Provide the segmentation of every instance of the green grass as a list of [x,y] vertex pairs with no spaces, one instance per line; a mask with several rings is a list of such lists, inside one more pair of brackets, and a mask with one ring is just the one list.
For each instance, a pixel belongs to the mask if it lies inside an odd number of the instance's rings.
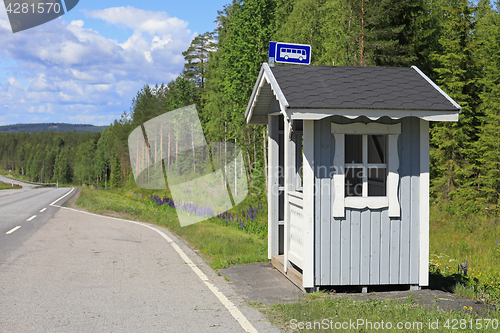
[[[357,301],[342,297],[336,297],[325,294],[315,293],[296,303],[286,304],[278,304],[262,309],[274,325],[286,332],[317,332],[322,331],[329,332],[333,331],[350,332],[432,332],[453,331],[468,332],[477,332],[480,322],[483,326],[480,332],[497,332],[499,326],[498,322],[500,312],[496,311],[478,315],[467,308],[461,311],[444,312],[440,310],[424,308],[416,304],[411,297],[401,300],[382,300]],[[496,329],[490,324],[488,329],[483,329],[486,323],[485,318],[496,319]],[[401,329],[397,329],[398,323],[402,323]],[[389,322],[393,330],[388,329]],[[439,329],[433,329],[437,324]],[[447,322],[450,327],[445,327]]]
[[16,180],[25,181],[30,181],[29,177],[25,175],[21,175],[16,173],[12,173],[7,171],[3,171],[2,169],[3,172],[0,171],[0,174],[2,174],[9,178],[11,178]]
[[0,182],[0,190],[13,189],[21,189],[22,187],[18,185],[15,184],[13,187],[12,184],[8,184],[6,183]]
[[[267,315],[273,324],[287,332],[311,332],[326,331],[361,332],[368,331],[427,332],[448,331],[473,332],[479,331],[478,324],[485,325],[479,330],[485,332],[498,331],[500,314],[498,310],[478,314],[470,308],[446,312],[436,309],[425,308],[415,303],[415,297],[409,296],[402,300],[383,300],[355,301],[345,297],[337,297],[318,291],[295,303],[266,306],[259,305],[259,309]],[[162,197],[171,195],[166,191],[156,191],[137,188],[106,191],[84,187],[76,204],[97,213],[112,213],[130,219],[154,223],[168,228],[199,250],[214,269],[234,264],[267,261],[267,215],[263,209],[254,221],[244,220],[243,229],[236,220],[215,218],[184,227],[180,227],[175,210],[165,205],[159,207],[150,197],[154,194]],[[432,207],[430,228],[431,260],[430,265],[431,287],[448,290],[462,296],[496,304],[500,298],[498,292],[500,286],[497,269],[500,258],[500,247],[495,243],[499,234],[499,220],[474,218],[466,220],[444,214]],[[242,210],[260,205],[258,198],[249,196],[242,204],[229,211],[233,217],[238,213],[241,219]],[[465,263],[466,257],[470,268],[465,276],[457,267],[459,263]],[[396,325],[401,322],[407,328],[388,330],[387,322]],[[487,319],[498,320],[489,324],[489,328],[485,330]],[[369,325],[382,325],[382,320],[386,326],[371,329]],[[337,329],[335,325],[345,325]]]
[[[436,281],[435,286],[454,292],[462,296],[492,303],[500,302],[500,278],[499,274],[500,260],[500,245],[496,243],[500,238],[500,218],[489,217],[457,217],[432,207],[430,225],[430,263],[431,281]],[[464,276],[464,270],[459,268],[459,264],[465,265],[466,259],[468,266],[467,274]]]
[[[180,227],[175,210],[165,205],[158,207],[154,201],[149,199],[152,194],[171,197],[168,191],[155,191],[138,188],[126,189],[115,189],[111,191],[94,190],[84,187],[78,205],[97,213],[112,212],[126,218],[153,223],[167,227],[201,252],[214,269],[234,264],[267,261],[267,217],[265,205],[254,221],[245,220],[241,229],[236,218],[227,220],[215,218],[184,227]],[[475,299],[490,303],[497,303],[500,299],[500,278],[498,272],[500,264],[500,247],[496,241],[500,236],[500,219],[474,217],[466,219],[447,214],[432,206],[430,226],[430,278],[431,287],[446,290],[471,299]],[[242,211],[251,205],[256,208],[259,204],[259,198],[248,196],[245,201],[229,212],[234,217],[238,213],[241,220]],[[466,258],[469,268],[466,275],[458,267],[460,263],[465,264]]]
[[[108,213],[113,212],[124,218],[153,223],[166,227],[177,235],[183,237],[191,246],[196,247],[215,270],[229,265],[247,263],[267,261],[267,233],[253,233],[230,223],[226,225],[224,220],[214,218],[184,227],[180,227],[175,210],[167,205],[158,206],[150,197],[153,193],[160,196],[168,195],[168,192],[148,190],[137,188],[130,190],[120,188],[109,191],[99,190],[83,187],[80,197],[75,203],[79,206],[93,212],[100,213]],[[248,198],[236,208],[247,207],[252,198]],[[258,224],[254,222],[246,225]],[[260,231],[261,229],[253,227]]]

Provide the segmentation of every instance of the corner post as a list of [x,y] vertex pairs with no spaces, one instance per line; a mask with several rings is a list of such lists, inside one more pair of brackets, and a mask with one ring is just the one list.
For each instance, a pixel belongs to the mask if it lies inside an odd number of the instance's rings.
[[303,263],[303,288],[315,288],[314,269],[314,255],[315,251],[314,232],[314,213],[315,193],[314,184],[315,186],[314,175],[314,120],[304,120],[303,133],[303,199],[304,205],[303,209],[304,227]]
[[275,116],[268,116],[268,148],[268,187],[267,191],[268,205],[268,259],[279,254],[279,180],[279,117]]
[[419,286],[429,286],[429,122],[422,119],[420,121],[420,230],[419,234],[420,244],[419,281]]
[[292,169],[293,165],[291,159],[292,151],[293,147],[292,146],[291,135],[292,131],[291,124],[291,120],[286,116],[283,117],[284,125],[284,201],[285,199],[284,206],[284,272],[286,273],[290,264],[289,265],[289,260],[288,255],[290,248],[290,214],[289,193],[292,189],[292,176],[294,172]]

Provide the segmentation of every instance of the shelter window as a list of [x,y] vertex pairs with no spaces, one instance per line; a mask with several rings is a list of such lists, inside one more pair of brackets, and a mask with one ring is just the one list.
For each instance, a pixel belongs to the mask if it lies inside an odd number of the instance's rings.
[[386,196],[387,166],[386,162],[387,148],[387,135],[345,135],[345,197]]
[[362,123],[342,124],[332,123],[332,133],[335,138],[334,173],[334,190],[333,217],[344,217],[346,208],[362,209],[367,208],[376,209],[389,208],[389,217],[399,217],[400,210],[397,192],[399,177],[398,171],[399,165],[397,142],[400,132],[400,124],[389,125],[374,123],[366,124]]

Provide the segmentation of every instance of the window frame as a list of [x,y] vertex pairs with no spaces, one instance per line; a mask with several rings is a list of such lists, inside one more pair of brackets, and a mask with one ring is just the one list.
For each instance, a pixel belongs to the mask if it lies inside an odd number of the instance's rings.
[[[368,197],[372,198],[381,197],[385,197],[387,194],[387,154],[388,148],[387,135],[383,134],[378,136],[385,136],[386,141],[384,141],[385,147],[385,163],[377,163],[369,162],[369,145],[368,143],[370,134],[362,134],[361,137],[361,162],[347,163],[344,164],[346,174],[349,169],[362,169],[363,175],[361,185],[362,183],[362,193],[361,197]],[[385,169],[384,174],[384,181],[386,189],[386,195],[380,196],[369,195],[369,177],[371,169]],[[355,195],[348,196],[345,192],[345,198],[352,197],[360,197]],[[345,145],[347,145],[347,140],[344,134]]]
[[[334,186],[334,198],[332,210],[333,212],[333,217],[345,217],[345,208],[362,209],[366,208],[373,209],[389,208],[389,217],[400,217],[400,206],[397,193],[399,182],[399,160],[397,143],[402,128],[400,123],[390,125],[386,124],[372,123],[357,123],[345,124],[331,123],[331,132],[334,136],[335,140],[334,167],[335,172],[333,176]],[[387,167],[386,196],[379,196],[345,197],[345,173],[346,169],[345,156],[345,134],[354,135],[387,135],[387,150],[386,163]]]

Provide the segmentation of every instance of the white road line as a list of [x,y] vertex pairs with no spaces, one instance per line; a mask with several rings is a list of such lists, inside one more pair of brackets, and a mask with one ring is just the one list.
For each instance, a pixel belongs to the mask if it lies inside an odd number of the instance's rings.
[[47,208],[42,208],[44,209],[40,210],[40,213],[44,212]]
[[37,217],[35,216],[37,215],[34,215],[28,219],[27,218],[27,222],[31,221],[32,220]]
[[6,233],[8,235],[14,232],[20,228],[22,227],[20,226],[18,226],[12,229]]
[[143,223],[111,217],[87,212],[66,207],[60,207],[62,208],[82,213],[116,220],[136,224],[150,229],[161,235],[166,241],[172,245],[172,246],[184,261],[196,274],[212,292],[226,308],[246,332],[253,333],[259,333],[238,308],[223,294],[219,291],[217,287],[210,283],[208,278],[191,260],[179,246],[169,237],[161,231],[153,227]]
[[73,192],[74,188],[72,188],[72,190],[66,194],[61,197],[57,199],[49,205],[52,206],[61,207],[53,204],[55,204],[55,203],[68,195]]

